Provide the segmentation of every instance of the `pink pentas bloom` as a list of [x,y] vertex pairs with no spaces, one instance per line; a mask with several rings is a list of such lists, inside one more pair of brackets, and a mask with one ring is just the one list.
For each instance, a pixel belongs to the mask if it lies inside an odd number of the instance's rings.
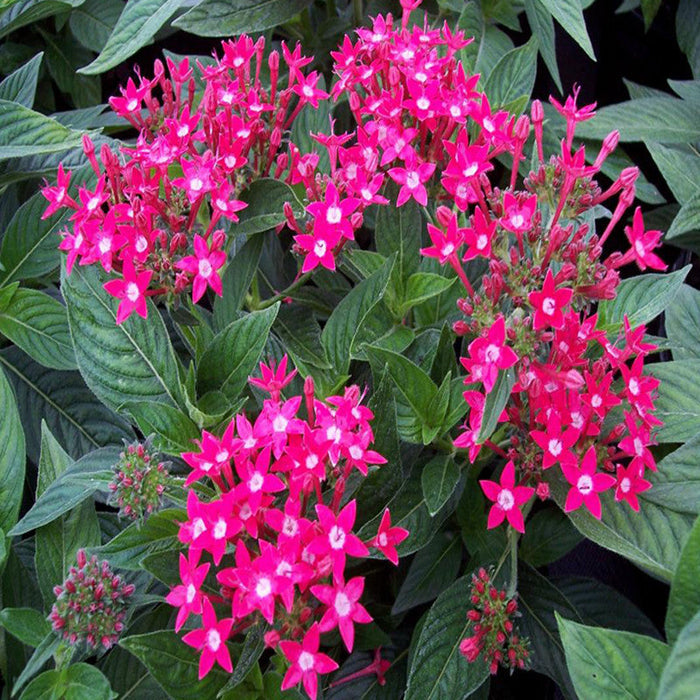
[[464,230],[464,240],[467,245],[467,249],[462,257],[463,261],[468,261],[477,257],[482,257],[489,258],[491,255],[491,248],[494,235],[497,225],[496,219],[489,221],[486,217],[481,208],[477,208],[472,218],[472,225]]
[[226,255],[224,251],[215,249],[213,239],[210,248],[203,237],[196,233],[193,244],[195,255],[186,256],[176,263],[175,267],[194,276],[192,284],[192,297],[194,303],[198,302],[204,294],[207,287],[211,287],[218,296],[222,296],[222,284],[218,271],[226,261]]
[[301,643],[285,640],[280,641],[279,645],[284,655],[291,664],[285,675],[280,690],[286,690],[302,682],[304,688],[312,700],[316,700],[318,689],[318,680],[317,675],[330,673],[338,668],[338,664],[325,654],[319,652],[320,638],[320,631],[318,623],[314,623],[306,633]]
[[77,258],[88,254],[92,246],[90,240],[86,237],[83,227],[76,224],[74,228],[74,233],[71,233],[67,230],[63,232],[61,241],[59,245],[59,250],[68,251],[66,263],[66,272],[69,276]]
[[340,240],[340,236],[337,230],[327,229],[322,233],[313,235],[307,234],[303,234],[293,237],[300,249],[307,253],[302,266],[302,273],[310,272],[320,265],[328,270],[335,271],[335,256],[334,251]]
[[48,218],[61,208],[66,207],[77,208],[76,202],[68,195],[68,191],[71,175],[70,171],[66,173],[63,168],[63,164],[61,162],[58,168],[56,184],[52,186],[47,183],[41,190],[43,196],[49,201],[49,205],[42,215],[41,220]]
[[636,495],[651,488],[652,484],[643,478],[643,465],[637,460],[633,460],[626,468],[620,465],[617,466],[616,475],[617,485],[615,495],[615,501],[626,501],[634,511],[639,512],[639,503]]
[[200,680],[206,676],[212,668],[215,662],[230,674],[232,671],[232,662],[226,642],[229,636],[233,622],[233,618],[227,618],[217,621],[215,612],[211,603],[208,598],[203,598],[202,628],[193,630],[184,635],[183,639],[185,643],[201,652],[198,676]]
[[237,499],[246,500],[255,512],[259,508],[264,494],[269,493],[276,493],[285,489],[285,485],[276,475],[268,473],[270,466],[271,448],[268,446],[262,450],[257,457],[254,464],[246,458],[242,459],[236,458],[235,463],[236,471],[241,481],[235,488],[234,492]]
[[322,556],[329,555],[332,561],[333,574],[338,580],[342,579],[345,565],[346,554],[355,557],[365,557],[369,554],[367,548],[357,536],[352,531],[356,515],[356,500],[351,500],[337,515],[328,507],[318,503],[315,508],[319,520],[320,532],[308,546],[308,551],[314,554]]
[[454,257],[464,242],[464,237],[465,229],[458,227],[457,216],[452,212],[445,231],[432,224],[427,224],[427,229],[433,245],[420,250],[421,254],[427,257],[433,257],[438,259],[441,264],[445,264],[449,259]]
[[583,504],[595,518],[600,519],[602,510],[599,494],[607,490],[616,484],[616,479],[611,474],[597,473],[597,458],[595,445],[592,445],[585,454],[579,468],[573,463],[565,463],[561,465],[564,475],[571,486],[566,501],[564,509],[567,513],[577,509]]
[[384,512],[381,519],[377,534],[367,545],[379,550],[390,561],[396,566],[398,563],[398,555],[396,547],[410,535],[409,531],[403,528],[397,526],[391,527],[391,516],[388,507]]
[[557,288],[551,268],[547,272],[542,290],[533,292],[528,295],[528,300],[534,309],[533,326],[535,330],[539,330],[550,327],[556,329],[562,328],[564,324],[564,316],[563,309],[572,300],[573,290],[569,288]]
[[312,586],[310,590],[317,599],[327,606],[319,625],[320,632],[326,632],[338,627],[342,638],[349,652],[352,652],[354,641],[354,622],[366,624],[372,622],[372,618],[363,606],[359,603],[364,587],[364,577],[356,577],[351,579],[345,584],[336,580],[332,586],[320,585]]
[[108,281],[102,286],[109,294],[121,300],[117,310],[116,323],[119,325],[135,311],[139,316],[147,318],[146,292],[153,274],[153,270],[147,270],[137,273],[131,260],[125,259],[122,270],[123,278]]
[[353,239],[353,228],[350,222],[350,216],[360,204],[360,199],[349,197],[341,199],[335,186],[331,181],[326,189],[324,201],[311,202],[305,209],[314,217],[313,229],[316,239],[323,239],[328,236],[337,240],[341,237]]
[[651,230],[645,231],[641,207],[637,207],[634,212],[632,226],[626,226],[624,231],[631,245],[631,250],[622,258],[626,262],[634,259],[637,263],[640,269],[644,270],[648,267],[655,270],[666,270],[667,266],[656,254],[652,252],[659,244],[663,233],[658,230]]
[[412,197],[419,205],[427,206],[427,191],[425,185],[430,179],[436,167],[436,163],[421,162],[415,151],[411,151],[405,162],[405,168],[396,167],[389,170],[388,174],[395,182],[401,185],[397,200],[397,206],[402,206]]
[[293,380],[297,373],[296,368],[287,374],[287,368],[288,358],[286,354],[277,366],[274,359],[269,359],[269,366],[262,362],[259,365],[261,378],[249,377],[249,383],[270,394],[273,400],[279,400],[279,396],[282,390]]
[[499,222],[503,228],[514,233],[522,233],[528,231],[532,226],[532,219],[537,207],[537,195],[532,195],[521,202],[510,192],[506,192],[503,201],[503,214],[500,219]]
[[482,382],[486,393],[492,390],[496,382],[499,370],[506,369],[516,364],[519,358],[513,350],[505,344],[506,334],[504,317],[500,315],[488,331],[486,336],[478,338],[471,342],[468,348],[469,358],[460,358],[461,363],[469,373],[468,382]]
[[531,487],[515,486],[515,467],[512,459],[505,466],[501,475],[500,484],[489,480],[480,480],[481,487],[488,499],[494,502],[489,512],[487,524],[488,530],[497,527],[506,519],[511,526],[519,532],[524,533],[524,520],[520,507],[530,499],[534,493],[535,489]]
[[310,104],[314,109],[318,109],[319,100],[324,100],[329,98],[329,94],[317,87],[320,76],[316,71],[313,71],[305,76],[298,74],[297,78],[298,82],[294,85],[293,90],[300,98],[301,102]]
[[108,101],[113,110],[121,116],[129,117],[141,111],[142,101],[147,94],[150,86],[148,83],[144,85],[143,83],[137,88],[132,78],[128,78],[126,89],[120,87],[121,97],[110,97]]
[[546,431],[530,430],[530,436],[543,451],[543,460],[542,465],[543,469],[547,469],[557,463],[576,462],[576,458],[571,451],[581,432],[572,426],[562,431],[561,421],[558,415],[553,411],[547,420]]
[[181,552],[179,562],[179,569],[181,584],[174,587],[166,597],[166,601],[171,605],[179,608],[175,625],[175,632],[179,631],[191,613],[198,615],[202,614],[203,599],[207,596],[201,591],[201,587],[210,567],[209,562],[198,566],[201,551],[190,549],[187,558]]

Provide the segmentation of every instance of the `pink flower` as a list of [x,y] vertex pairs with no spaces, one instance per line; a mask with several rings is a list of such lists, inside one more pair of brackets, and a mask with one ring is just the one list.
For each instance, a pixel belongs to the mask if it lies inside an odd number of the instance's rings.
[[470,358],[461,358],[461,363],[469,373],[469,381],[483,382],[485,392],[489,393],[495,385],[499,370],[506,369],[516,364],[519,358],[515,352],[505,344],[505,320],[500,316],[490,328],[486,336],[478,338],[471,342],[468,348]]
[[249,377],[249,383],[270,394],[274,400],[278,400],[281,390],[289,384],[297,374],[297,370],[293,369],[289,374],[286,373],[288,360],[286,353],[276,367],[275,360],[269,360],[269,366],[260,361],[259,365],[261,374],[261,378]]
[[208,598],[204,598],[202,620],[204,628],[193,630],[184,635],[183,641],[201,652],[198,676],[200,680],[206,676],[216,661],[225,671],[232,673],[232,663],[229,651],[225,642],[228,639],[233,622],[233,618],[226,618],[217,622],[215,611]]
[[615,496],[616,501],[620,501],[625,500],[635,512],[639,512],[639,504],[637,498],[637,494],[645,491],[651,488],[652,484],[643,478],[643,464],[638,460],[634,459],[627,468],[618,465],[616,473],[617,485]]
[[452,213],[447,224],[447,230],[443,230],[432,224],[427,224],[427,229],[433,245],[420,250],[421,254],[427,257],[437,258],[441,264],[445,264],[450,258],[455,256],[464,242],[464,237],[465,229],[458,228],[456,215]]
[[195,255],[187,256],[176,263],[175,267],[195,276],[192,283],[192,294],[193,302],[197,303],[205,293],[207,286],[211,287],[218,296],[222,296],[222,286],[221,279],[217,271],[226,263],[226,252],[219,250],[215,250],[212,242],[212,250],[210,250],[205,239],[196,233],[193,244]]
[[577,509],[583,504],[595,518],[601,519],[601,502],[598,494],[610,488],[616,484],[616,479],[612,475],[604,473],[596,473],[597,461],[595,446],[593,444],[583,457],[580,468],[576,468],[575,464],[566,463],[562,464],[562,470],[567,480],[572,486],[568,493],[564,509],[567,513]]
[[[341,237],[353,239],[353,228],[349,217],[361,203],[359,199],[347,197],[341,200],[335,185],[331,182],[326,189],[324,201],[311,202],[305,209],[314,217],[313,233],[316,239],[322,239],[337,240]],[[319,254],[319,258],[324,257]]]
[[384,512],[381,519],[377,534],[368,544],[369,546],[377,549],[383,553],[394,565],[398,565],[398,555],[396,547],[410,535],[409,531],[400,527],[391,527],[391,516],[388,507]]
[[568,288],[557,289],[552,272],[550,267],[547,272],[542,290],[538,292],[531,292],[527,297],[534,309],[534,315],[533,326],[535,330],[551,327],[557,329],[563,328],[564,322],[563,308],[570,302],[573,295],[573,290]]
[[630,259],[634,258],[642,271],[648,267],[655,270],[665,270],[668,266],[652,251],[660,245],[660,240],[663,234],[660,230],[653,230],[645,231],[641,207],[637,207],[634,213],[632,226],[626,226],[624,231],[631,245],[631,249],[623,258],[626,262]]
[[322,233],[317,235],[302,234],[294,237],[296,242],[302,250],[307,251],[302,268],[302,273],[310,272],[320,265],[325,268],[334,271],[335,269],[335,260],[334,251],[339,241],[339,234],[334,230],[327,230]]
[[531,430],[530,435],[537,445],[543,449],[543,459],[542,468],[546,469],[559,462],[563,465],[564,461],[575,462],[575,457],[570,448],[577,442],[580,431],[573,427],[569,427],[562,432],[561,421],[558,415],[552,410],[545,431]]
[[187,619],[190,613],[201,616],[203,601],[206,597],[200,589],[210,567],[209,562],[197,567],[200,556],[200,550],[190,549],[187,559],[181,552],[179,562],[180,579],[182,584],[174,587],[166,597],[166,601],[172,606],[179,607],[174,630],[178,632]]
[[332,672],[338,668],[338,664],[328,656],[318,651],[320,642],[320,631],[318,623],[314,623],[304,637],[301,643],[284,640],[279,642],[280,649],[291,665],[286,673],[281,686],[282,691],[286,690],[302,681],[304,688],[312,700],[316,700],[318,688],[318,681],[317,674],[324,674]]
[[58,166],[57,181],[55,186],[51,186],[47,183],[41,190],[43,196],[49,201],[49,205],[42,215],[41,220],[45,219],[52,215],[59,209],[66,206],[77,208],[77,204],[68,194],[68,190],[71,176],[71,172],[64,172],[62,163]]
[[487,524],[488,530],[497,527],[506,519],[513,528],[519,532],[524,533],[524,522],[520,506],[528,501],[534,493],[534,488],[522,486],[515,486],[515,469],[513,461],[509,461],[504,468],[501,475],[500,484],[489,480],[480,480],[481,487],[488,499],[495,502],[489,512]]
[[401,185],[397,201],[397,206],[401,206],[412,197],[417,203],[423,206],[427,206],[427,191],[424,183],[429,181],[436,167],[436,163],[421,162],[412,150],[405,162],[405,168],[396,167],[389,170],[388,174],[395,182]]
[[333,586],[312,586],[310,590],[321,602],[328,606],[318,626],[321,632],[326,632],[338,627],[342,638],[349,652],[352,652],[354,637],[354,622],[369,623],[372,619],[363,606],[358,602],[362,594],[364,586],[364,577],[355,577],[346,584],[336,581]]
[[124,278],[111,280],[103,285],[104,289],[111,295],[121,300],[117,311],[116,322],[119,326],[134,311],[143,318],[147,318],[147,310],[145,293],[153,275],[153,270],[147,270],[137,274],[131,260],[125,259],[122,272]]
[[514,233],[522,233],[528,231],[532,226],[532,219],[537,206],[537,195],[530,195],[521,205],[515,196],[510,192],[506,192],[504,196],[503,205],[504,214],[499,221],[502,227]]

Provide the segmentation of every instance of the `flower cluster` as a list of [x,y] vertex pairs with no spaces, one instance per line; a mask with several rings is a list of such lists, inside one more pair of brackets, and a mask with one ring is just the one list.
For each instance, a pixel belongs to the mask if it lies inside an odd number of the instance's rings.
[[507,598],[506,590],[499,590],[493,585],[490,574],[482,567],[477,574],[472,576],[471,602],[475,606],[467,612],[467,618],[472,624],[473,635],[462,640],[460,644],[460,651],[469,662],[474,662],[482,654],[488,665],[491,674],[495,674],[500,666],[513,670],[525,668],[529,657],[528,640],[518,636],[512,619],[518,615],[518,606],[515,598]]
[[123,582],[118,575],[113,574],[107,561],[98,561],[94,555],[88,560],[84,550],[78,550],[77,555],[77,566],[71,567],[68,575],[63,584],[54,588],[54,592],[57,597],[50,614],[53,629],[62,635],[63,639],[72,644],[86,643],[88,648],[96,649],[100,646],[108,650],[118,639],[123,629],[127,610],[128,598],[134,593],[134,586]]
[[158,462],[150,451],[150,439],[143,444],[139,443],[127,445],[125,451],[120,454],[120,458],[113,468],[114,476],[108,487],[111,492],[110,504],[116,505],[119,509],[119,515],[134,520],[141,520],[161,506],[162,497],[169,475],[164,463]]
[[[288,149],[299,150],[283,138],[306,103],[315,107],[327,94],[316,87],[320,75],[314,72],[304,75],[301,69],[312,60],[282,45],[283,62],[290,68],[285,81],[280,74],[280,55],[276,50],[264,57],[265,40],[245,36],[222,43],[223,55],[210,65],[193,68],[186,57],[178,64],[167,58],[167,68],[157,59],[153,78],[130,79],[119,97],[110,98],[111,108],[139,131],[135,147],[122,146],[118,154],[106,143],[101,148],[98,161],[92,141],[84,136],[83,147],[98,179],[94,188],[80,186],[77,200],[69,195],[71,173],[59,168],[57,183],[42,190],[49,203],[44,218],[63,208],[72,209],[72,230],[65,229],[60,247],[67,252],[68,275],[76,261],[81,265],[99,264],[115,277],[105,284],[106,292],[119,299],[118,324],[134,312],[146,318],[148,296],[174,297],[191,288],[194,303],[210,288],[221,296],[221,271],[225,263],[227,233],[232,223],[238,222],[238,212],[247,206],[238,196],[252,181],[269,176],[291,180]],[[195,69],[205,86],[203,95],[197,96]],[[269,73],[269,88],[260,74]]]
[[[261,365],[262,378],[252,378],[250,382],[270,395],[253,423],[238,413],[219,438],[205,430],[196,450],[182,455],[192,470],[185,481],[187,486],[208,477],[217,488],[217,497],[204,499],[192,488],[187,497],[187,520],[181,524],[179,539],[189,547],[180,560],[180,582],[166,599],[179,609],[175,628],[179,631],[191,613],[202,616],[203,627],[187,633],[183,641],[201,651],[200,678],[217,662],[226,670],[233,668],[225,641],[263,619],[272,627],[265,636],[268,646],[279,648],[290,664],[282,686],[285,690],[301,681],[311,697],[316,696],[317,674],[333,671],[338,665],[319,650],[320,634],[337,628],[348,651],[353,649],[354,625],[372,621],[360,601],[364,586],[364,577],[345,578],[347,558],[367,557],[372,546],[396,563],[396,545],[408,536],[407,530],[392,526],[386,510],[376,536],[365,543],[353,532],[357,505],[353,499],[341,507],[348,478],[354,469],[366,476],[371,465],[382,465],[386,460],[370,447],[374,438],[370,424],[373,412],[361,403],[360,391],[354,386],[323,401],[315,398],[312,380],[306,380],[304,395],[285,399],[281,393],[297,372],[287,373],[286,356],[277,367]],[[200,563],[205,551],[218,569],[210,584],[219,589],[216,595],[207,592],[206,580],[213,563]],[[213,603],[221,604],[224,614],[218,618]],[[307,416],[301,418],[302,404]]]
[[[644,326],[633,328],[626,319],[619,327],[602,328],[590,307],[599,300],[615,298],[620,266],[635,259],[643,267],[663,268],[661,260],[652,252],[661,234],[644,230],[640,209],[636,210],[632,226],[624,229],[633,247],[624,255],[615,252],[603,259],[603,244],[634,198],[637,168],[627,169],[604,193],[593,178],[619,140],[616,131],[607,138],[593,164],[587,166],[584,147],[572,152],[576,123],[594,117],[594,105],[578,108],[575,94],[562,105],[552,99],[554,106],[567,120],[567,136],[561,141],[561,154],[541,164],[525,178],[523,191],[514,188],[523,146],[531,131],[530,118],[522,116],[511,131],[501,131],[497,143],[514,157],[511,184],[505,192],[491,186],[487,176],[469,178],[470,196],[463,200],[455,195],[449,172],[477,148],[482,173],[499,150],[493,143],[493,131],[484,126],[470,139],[464,129],[448,147],[454,158],[441,177],[444,190],[453,197],[454,207],[440,206],[428,229],[432,244],[421,252],[452,268],[461,280],[467,295],[457,303],[465,318],[453,325],[457,334],[473,337],[461,362],[466,371],[464,398],[471,410],[454,445],[467,450],[473,462],[484,444],[509,461],[498,483],[487,480],[480,482],[487,498],[493,502],[488,524],[494,528],[504,520],[521,533],[525,529],[522,510],[535,493],[544,499],[550,494],[546,471],[557,464],[570,486],[564,509],[568,512],[584,506],[597,518],[601,517],[600,493],[615,487],[615,498],[638,510],[637,495],[650,487],[644,470],[657,468],[651,452],[653,429],[661,423],[654,415],[654,394],[659,382],[643,373],[643,360],[656,346],[643,341]],[[486,399],[499,382],[509,387],[510,397],[500,417],[499,443],[480,437]],[[616,195],[618,200],[604,232],[599,236],[578,218],[582,213]],[[462,264],[478,257],[489,263],[479,289],[474,290]],[[535,101],[532,111],[536,145],[542,159],[542,106]]]

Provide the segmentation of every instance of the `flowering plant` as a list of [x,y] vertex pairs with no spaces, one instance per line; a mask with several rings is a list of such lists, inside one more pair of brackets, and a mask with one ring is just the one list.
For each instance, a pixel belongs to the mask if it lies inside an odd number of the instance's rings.
[[[680,311],[698,301],[668,249],[660,250],[663,225],[650,222],[641,205],[659,194],[618,147],[626,133],[574,87],[568,97],[531,100],[538,46],[534,38],[490,64],[473,53],[471,4],[455,22],[452,1],[441,2],[437,17],[418,0],[402,0],[392,12],[379,10],[334,38],[327,58],[281,36],[316,17],[303,1],[277,35],[250,7],[250,27],[217,44],[210,57],[167,54],[147,73],[136,70],[109,100],[108,136],[70,121],[71,148],[27,205],[51,244],[52,267],[12,258],[13,230],[0,248],[0,331],[17,346],[0,351],[0,396],[7,415],[0,452],[0,560],[4,567],[0,626],[18,642],[0,663],[14,695],[67,694],[87,684],[101,697],[404,697],[410,700],[498,693],[532,668],[569,698],[623,688],[630,696],[669,697],[683,689],[678,670],[692,652],[698,602],[688,583],[697,569],[696,408],[697,346],[679,322]],[[594,578],[562,575],[588,545],[672,584],[663,642],[654,623],[620,592]],[[207,26],[198,3],[176,19],[176,27]],[[88,72],[124,53],[108,43]],[[25,472],[36,485],[35,499],[21,500]],[[625,669],[624,658],[644,658],[648,667]],[[552,71],[545,40],[539,48]]]

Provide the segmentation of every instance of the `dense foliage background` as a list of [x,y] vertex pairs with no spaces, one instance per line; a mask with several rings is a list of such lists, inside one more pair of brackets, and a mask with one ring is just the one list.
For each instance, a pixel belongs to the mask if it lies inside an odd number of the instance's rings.
[[[183,309],[164,312],[152,326],[132,324],[122,333],[99,304],[100,286],[85,280],[62,287],[59,234],[68,214],[42,219],[47,202],[38,191],[45,178],[53,182],[60,162],[86,179],[91,173],[80,142],[86,132],[97,145],[133,140],[134,132],[106,106],[139,65],[148,76],[155,58],[191,56],[206,64],[224,36],[264,34],[269,44],[298,41],[330,86],[331,54],[345,35],[380,13],[402,14],[396,0],[0,0],[0,413],[0,665],[4,697],[217,697],[253,698],[296,697],[295,691],[278,691],[285,670],[269,662],[259,634],[234,646],[234,677],[217,671],[197,684],[197,657],[173,632],[174,612],[162,597],[177,580],[177,517],[185,503],[180,480],[166,488],[167,510],[150,517],[142,527],[120,520],[105,500],[122,442],[151,434],[178,478],[187,472],[180,458],[204,428],[214,430],[246,400],[254,407],[261,397],[243,386],[260,357],[289,355],[302,376],[313,375],[322,394],[330,394],[339,380],[320,331],[341,301],[363,285],[364,271],[351,267],[334,277],[322,271],[294,297],[304,310],[263,317],[247,330],[251,351],[236,361],[236,388],[221,401],[188,394],[187,363],[209,356],[210,388],[218,381],[212,347],[221,348],[228,325],[290,283],[296,269],[270,229],[284,222],[280,200],[267,191],[248,193],[247,230],[253,245],[231,245],[233,260],[224,278],[224,303],[210,304],[210,327]],[[598,2],[575,0],[427,0],[420,9],[476,38],[461,57],[493,104],[521,114],[535,98],[568,96],[575,82],[581,86],[579,104],[598,101],[597,119],[581,124],[576,137],[595,155],[608,132],[619,129],[621,146],[605,163],[604,174],[612,183],[626,166],[641,168],[636,191],[648,228],[666,231],[662,256],[671,275],[645,274],[624,282],[609,319],[633,315],[661,345],[653,373],[662,380],[656,409],[664,421],[654,453],[660,468],[638,514],[616,511],[612,499],[600,523],[580,513],[569,519],[552,503],[535,513],[520,546],[519,592],[523,626],[533,645],[532,671],[478,676],[456,650],[464,634],[470,573],[504,543],[486,535],[484,504],[473,473],[460,463],[445,494],[426,488],[420,474],[438,453],[432,443],[410,440],[387,416],[407,408],[392,382],[378,383],[361,349],[340,363],[356,383],[372,386],[368,401],[377,414],[377,449],[405,469],[366,488],[362,524],[369,522],[400,488],[393,520],[412,532],[398,569],[371,561],[364,572],[376,622],[361,633],[353,655],[339,654],[339,678],[367,665],[379,645],[393,663],[384,687],[368,676],[326,690],[324,698],[401,697],[408,683],[408,698],[455,697],[455,687],[478,697],[573,697],[601,691],[588,677],[591,653],[604,677],[606,656],[618,676],[650,673],[661,698],[692,697],[700,667],[697,629],[700,526],[692,526],[700,508],[700,299],[697,262],[700,241],[700,4],[693,0]],[[96,552],[137,587],[123,644],[97,656],[60,644],[46,617],[79,548]],[[436,346],[456,364],[449,330],[456,296],[447,291],[423,314],[423,347]],[[293,128],[295,137],[328,130],[328,112],[304,108]],[[443,636],[413,681],[415,648],[430,643],[420,630],[428,624]],[[563,133],[547,104],[544,141],[553,154]],[[400,239],[406,223],[390,216],[382,224]],[[356,236],[361,248],[374,247],[372,224]],[[622,629],[646,637],[605,636],[594,627]],[[153,410],[169,390],[184,392],[169,407]],[[625,248],[621,228],[605,244],[611,250]],[[340,104],[333,114],[345,129],[349,115]],[[555,613],[580,624],[561,628]],[[136,347],[144,360],[129,370]],[[662,667],[668,655],[678,666]]]

